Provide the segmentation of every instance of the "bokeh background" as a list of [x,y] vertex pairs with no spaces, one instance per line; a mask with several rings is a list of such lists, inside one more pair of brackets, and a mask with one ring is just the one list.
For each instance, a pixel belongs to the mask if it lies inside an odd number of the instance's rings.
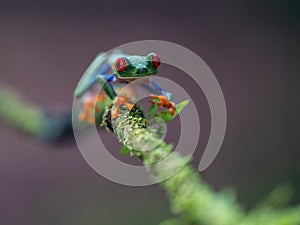
[[[300,22],[298,1],[161,1],[89,1],[54,0],[50,1],[20,0],[5,1],[0,0],[0,82],[12,86],[33,102],[45,109],[69,111],[72,105],[73,91],[79,79],[91,61],[98,52],[107,50],[128,42],[147,39],[158,39],[177,43],[190,49],[196,53],[208,64],[215,74],[223,90],[228,110],[228,128],[221,151],[212,165],[200,175],[217,190],[227,186],[235,188],[240,202],[246,208],[251,207],[278,184],[287,183],[293,187],[295,192],[292,203],[299,203],[300,198],[299,107],[299,34]],[[109,182],[94,172],[83,159],[72,138],[59,144],[45,145],[0,123],[0,224],[15,225],[62,224],[66,225],[97,224],[157,224],[162,220],[171,217],[166,196],[157,184],[147,187],[128,187]],[[201,132],[200,142],[193,161],[194,167],[198,165],[209,134],[210,122],[208,105],[201,91],[187,76],[180,76],[178,71],[165,69],[161,75],[174,80],[188,89],[200,112]],[[112,138],[106,131],[101,130],[100,136]],[[120,151],[116,147],[115,155]]]

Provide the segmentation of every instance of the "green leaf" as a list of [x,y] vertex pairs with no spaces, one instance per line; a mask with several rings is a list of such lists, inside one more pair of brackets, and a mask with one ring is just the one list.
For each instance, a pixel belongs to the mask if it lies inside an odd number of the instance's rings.
[[131,150],[131,149],[124,145],[121,149],[121,154],[124,155],[130,154]]
[[183,101],[176,106],[176,110],[173,116],[171,116],[169,110],[162,111],[157,113],[154,117],[159,117],[166,122],[170,121],[176,117],[185,107],[189,102],[189,100],[185,100]]
[[146,118],[150,118],[153,114],[157,112],[158,108],[159,108],[157,104],[152,104],[148,111],[148,112],[146,116]]

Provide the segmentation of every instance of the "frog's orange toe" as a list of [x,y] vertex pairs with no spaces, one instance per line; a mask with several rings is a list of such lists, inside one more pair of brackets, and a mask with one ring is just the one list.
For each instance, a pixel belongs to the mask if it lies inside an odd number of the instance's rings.
[[116,108],[112,114],[111,118],[112,116],[112,119],[116,119],[118,117],[119,113],[119,108]]
[[86,114],[83,112],[81,113],[80,114],[78,117],[80,121],[84,121],[86,118]]
[[125,104],[129,111],[131,111],[134,106],[134,103],[130,103],[129,102],[125,103]]
[[94,124],[95,123],[95,119],[94,118],[90,116],[88,119],[88,123],[90,124]]
[[[153,104],[159,105],[157,106],[161,108],[165,108],[169,109],[170,114],[173,116],[176,110],[176,108],[175,104],[168,99],[165,95],[155,95],[151,94],[148,96],[152,99],[148,100]],[[154,99],[158,99],[160,101],[155,101]]]
[[114,119],[118,117],[119,113],[119,112],[121,105],[125,105],[129,111],[134,107],[135,103],[134,103],[126,96],[118,96],[115,103],[115,107],[116,107],[113,113],[112,114],[112,118]]
[[176,109],[175,105],[172,105],[171,108],[169,108],[170,115],[173,116],[174,116]]

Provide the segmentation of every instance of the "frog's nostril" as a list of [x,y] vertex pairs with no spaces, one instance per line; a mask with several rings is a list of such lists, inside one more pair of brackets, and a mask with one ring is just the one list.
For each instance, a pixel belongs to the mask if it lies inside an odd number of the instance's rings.
[[139,68],[137,71],[138,74],[146,73],[147,72],[147,68]]

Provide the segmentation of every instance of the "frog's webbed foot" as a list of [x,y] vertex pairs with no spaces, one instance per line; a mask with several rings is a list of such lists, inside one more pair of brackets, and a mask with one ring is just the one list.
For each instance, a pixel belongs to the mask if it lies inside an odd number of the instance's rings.
[[169,109],[170,114],[173,116],[176,110],[176,107],[173,101],[172,103],[167,97],[168,96],[162,95],[155,95],[151,94],[148,96],[152,99],[148,100],[153,104],[154,104],[158,105],[161,108],[165,108]]
[[112,118],[114,119],[118,117],[119,113],[119,112],[121,105],[125,105],[128,109],[129,111],[134,107],[135,103],[130,100],[131,99],[126,96],[117,96],[115,102],[115,108],[112,114]]
[[79,120],[82,121],[86,121],[90,124],[96,123],[95,122],[95,113],[98,113],[100,110],[98,106],[97,107],[97,103],[105,101],[105,94],[101,93],[100,94],[96,94],[94,95],[88,96],[84,99],[83,106],[83,110],[79,115]]

